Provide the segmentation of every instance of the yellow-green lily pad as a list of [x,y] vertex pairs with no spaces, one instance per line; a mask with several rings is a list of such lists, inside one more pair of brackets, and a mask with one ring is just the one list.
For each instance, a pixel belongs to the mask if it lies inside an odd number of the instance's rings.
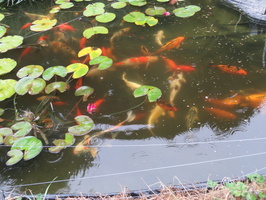
[[15,90],[17,94],[22,95],[26,94],[27,92],[32,95],[35,95],[40,93],[41,92],[42,92],[46,85],[46,83],[43,79],[39,78],[35,79],[32,77],[24,77],[18,81],[15,86]]
[[158,15],[163,15],[166,11],[166,9],[162,7],[155,7],[151,8],[147,8],[145,11],[146,14],[151,16]]
[[17,73],[17,77],[20,78],[27,77],[25,76],[36,78],[40,76],[43,72],[44,70],[42,66],[40,65],[27,65],[20,69]]
[[50,67],[45,70],[42,75],[43,79],[47,81],[48,80],[50,80],[53,76],[57,75],[61,77],[65,77],[66,76],[68,72],[66,68],[63,66],[52,66],[54,67]]
[[178,17],[185,18],[192,16],[197,12],[201,10],[202,9],[198,6],[194,5],[189,5],[189,6],[178,8],[174,10],[173,9],[173,13]]
[[88,116],[84,115],[80,115],[80,116],[75,117],[75,121],[76,121],[78,125],[72,126],[68,128],[68,132],[74,135],[75,136],[81,136],[86,134],[90,132],[94,125],[94,123],[92,119]]
[[162,93],[160,89],[156,87],[152,86],[142,85],[144,86],[141,86],[136,89],[135,89],[133,94],[135,98],[138,97],[144,96],[147,95],[150,102],[154,102],[161,97]]
[[17,47],[23,43],[23,37],[21,36],[16,35],[12,36],[7,36],[0,38],[0,53],[3,53],[9,50]]
[[39,32],[49,30],[53,28],[53,26],[55,26],[57,22],[57,20],[55,19],[43,18],[45,19],[36,20],[31,23],[34,24],[30,26],[30,28],[32,31]]
[[89,55],[91,60],[101,55],[102,54],[102,50],[100,48],[96,47],[86,47],[82,49],[81,49],[78,54],[78,57],[81,57]]
[[92,27],[87,29],[83,31],[83,36],[87,38],[88,39],[92,37],[93,35],[98,34],[108,34],[108,32],[109,32],[107,28],[103,26],[94,26],[96,27]]
[[75,5],[71,2],[65,2],[63,3],[62,3],[58,6],[62,9],[67,9],[72,7]]
[[90,96],[94,91],[94,89],[88,86],[83,86],[79,87],[75,92],[74,95],[77,96],[83,96],[83,102],[87,101],[89,95]]
[[7,30],[4,26],[0,26],[0,38],[5,35],[5,34]]
[[0,116],[4,114],[5,110],[1,108],[0,109]]
[[127,4],[124,2],[115,2],[111,4],[111,8],[112,7],[115,9],[119,9],[124,8]]
[[25,121],[20,121],[22,122],[17,122],[17,123],[11,126],[11,129],[16,131],[18,132],[14,133],[14,137],[21,137],[25,136],[32,130],[32,126],[29,122]]
[[105,56],[99,56],[97,57],[93,58],[95,59],[90,60],[89,64],[92,65],[99,64],[98,69],[103,70],[108,68],[112,66],[113,62],[113,60],[112,59]]
[[8,150],[7,154],[10,158],[11,157],[6,163],[7,166],[11,166],[19,162],[23,157],[23,152],[20,150],[18,149],[14,149],[9,151]]
[[49,12],[50,13],[58,13],[60,11],[60,7],[58,6],[56,6],[52,8]]
[[4,140],[4,138],[2,137],[7,136],[12,136],[13,134],[13,132],[11,128],[0,128],[0,144],[3,144]]
[[146,22],[149,26],[153,26],[157,24],[158,23],[158,19],[157,19],[153,17],[148,17]]
[[57,90],[62,93],[65,92],[68,88],[68,84],[64,82],[54,82],[49,84],[48,84],[45,89],[45,93],[48,94],[49,94],[54,91]]
[[5,17],[4,14],[0,13],[0,20],[1,22],[4,18]]
[[8,135],[10,136],[6,136],[4,139],[4,144],[6,145],[10,145],[11,146],[15,141],[19,139],[19,138],[12,136],[14,135]]
[[14,88],[17,82],[16,80],[12,79],[6,79],[4,80],[0,79],[0,101],[2,101],[10,97],[14,94],[15,94],[15,90]]
[[95,19],[99,22],[103,23],[107,23],[113,21],[116,17],[117,16],[113,13],[106,12],[102,14],[95,17]]
[[69,73],[74,72],[72,77],[75,79],[79,78],[87,74],[87,73],[89,69],[89,68],[86,64],[80,63],[75,63],[68,65],[66,68]]
[[146,17],[144,13],[136,11],[137,12],[131,12],[124,16],[123,19],[127,22],[133,23],[137,21],[140,21],[138,20]]
[[17,65],[17,62],[14,60],[10,58],[3,58],[1,59],[0,60],[0,75],[6,74],[13,70]]
[[48,148],[49,152],[54,153],[59,153],[59,152],[67,147],[73,145],[75,141],[75,137],[70,133],[66,133],[65,135],[65,139],[58,139],[53,141],[53,143],[55,146]]
[[99,15],[104,13],[105,11],[104,6],[105,8],[105,4],[101,3],[102,2],[99,2],[95,3],[89,4],[83,12],[83,15],[87,17],[90,17]]
[[148,3],[146,1],[142,0],[128,0],[128,1],[131,5],[140,7],[145,5]]

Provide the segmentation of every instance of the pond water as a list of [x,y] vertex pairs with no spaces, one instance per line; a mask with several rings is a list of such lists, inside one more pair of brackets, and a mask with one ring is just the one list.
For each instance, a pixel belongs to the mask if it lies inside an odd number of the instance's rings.
[[[83,84],[94,88],[94,93],[89,97],[87,102],[79,102],[78,107],[83,114],[91,117],[96,125],[88,135],[111,128],[120,123],[121,127],[116,127],[91,141],[91,147],[83,150],[85,152],[76,154],[72,151],[78,143],[83,140],[84,136],[77,137],[74,145],[63,150],[57,154],[51,154],[46,146],[35,159],[20,162],[12,166],[6,166],[8,148],[4,146],[0,147],[1,155],[0,170],[0,186],[3,191],[8,192],[15,188],[15,192],[24,191],[29,188],[35,193],[43,193],[50,182],[57,176],[48,193],[75,194],[88,194],[121,192],[125,187],[129,190],[139,190],[158,187],[162,184],[166,185],[204,182],[209,179],[220,180],[226,177],[232,178],[240,177],[252,172],[265,173],[265,136],[266,106],[263,102],[266,90],[265,51],[265,28],[255,24],[249,24],[245,17],[216,1],[206,0],[198,1],[192,0],[183,4],[201,6],[201,11],[188,18],[178,18],[172,15],[159,18],[159,23],[154,27],[139,26],[119,20],[115,20],[107,25],[110,33],[106,35],[97,35],[88,40],[86,46],[110,47],[110,39],[114,33],[123,28],[130,27],[129,31],[113,39],[113,54],[116,63],[128,58],[143,56],[140,46],[144,46],[152,53],[161,47],[155,42],[155,36],[161,29],[164,33],[163,44],[177,37],[186,37],[179,48],[155,54],[166,57],[180,65],[193,66],[195,70],[181,72],[185,81],[181,81],[179,85],[175,86],[178,91],[172,102],[178,111],[170,111],[149,101],[144,97],[134,98],[133,91],[122,78],[123,74],[127,80],[143,85],[149,85],[161,88],[163,101],[169,102],[171,91],[170,83],[178,76],[168,69],[164,60],[160,56],[158,61],[136,67],[127,66],[107,69],[99,73],[86,76],[83,80]],[[54,29],[41,33],[36,33],[19,28],[31,20],[21,11],[44,14],[48,13],[54,3],[47,1],[29,5],[23,3],[13,9],[14,14],[6,18],[3,23],[12,24],[8,34],[17,34],[25,37],[24,44],[32,44],[42,35],[47,35],[49,43],[62,39],[71,50],[50,45],[34,51],[19,60],[22,49],[11,50],[1,55],[1,58],[8,57],[19,61],[17,69],[30,64],[38,64],[46,68],[57,65],[68,66],[74,58],[72,51],[76,53],[80,50],[79,45],[83,30],[92,26],[96,22],[85,19],[78,20],[82,10],[88,3],[82,2],[71,10],[60,11],[56,16],[59,23],[69,22],[77,30],[73,32],[67,31],[62,35],[55,35]],[[80,98],[73,95],[75,89],[76,79],[70,83],[71,87],[66,93],[58,95],[65,105],[54,105],[54,119],[58,126],[51,127],[49,142],[67,132],[68,124],[72,124],[76,115],[74,107]],[[32,96],[28,95],[17,97],[17,109],[35,112],[40,102],[35,99],[45,94]],[[227,73],[212,65],[227,65],[236,66],[247,74]],[[105,99],[95,112],[89,115],[86,110],[87,105],[100,99]],[[130,122],[125,122],[128,109],[138,116]],[[13,100],[1,102],[1,108],[13,108]],[[11,110],[2,117],[13,119],[14,114]],[[158,119],[152,117],[156,105],[159,110]],[[124,15],[127,11],[116,12],[118,18]],[[5,78],[15,76],[16,69],[13,73],[1,77]],[[8,124],[3,122],[3,127]]]

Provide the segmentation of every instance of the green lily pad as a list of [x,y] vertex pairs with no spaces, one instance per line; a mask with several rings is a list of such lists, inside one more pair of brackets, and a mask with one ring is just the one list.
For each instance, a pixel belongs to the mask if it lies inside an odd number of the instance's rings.
[[100,2],[97,3],[89,4],[83,12],[83,15],[87,17],[90,17],[99,15],[104,13],[105,11],[104,6],[105,8],[105,4],[104,4]]
[[143,0],[128,0],[129,4],[133,5],[134,6],[139,6],[139,7],[143,6],[147,4],[147,2]]
[[63,66],[52,66],[54,67],[50,67],[45,70],[42,75],[43,79],[47,81],[51,79],[53,76],[57,75],[61,77],[65,77],[67,74],[68,73],[66,68]]
[[111,8],[112,7],[115,9],[119,9],[124,8],[127,4],[124,2],[115,2],[111,4]]
[[146,22],[149,26],[153,26],[157,24],[158,23],[158,19],[157,19],[153,17],[148,17]]
[[16,35],[12,36],[7,36],[0,38],[0,53],[3,53],[9,50],[17,47],[23,43],[23,37]]
[[3,58],[1,59],[0,60],[0,75],[6,74],[13,70],[17,65],[17,62],[15,60],[8,58]]
[[70,146],[74,144],[75,142],[75,137],[70,133],[66,133],[65,136],[65,141],[67,146]]
[[75,117],[75,121],[76,121],[78,125],[69,127],[67,131],[75,136],[81,136],[86,134],[90,132],[94,125],[94,124],[93,120],[89,117],[85,115],[82,115]]
[[5,34],[7,30],[4,26],[0,26],[0,38],[5,35]]
[[5,17],[4,14],[0,13],[0,20],[1,22],[4,18]]
[[21,137],[25,136],[32,130],[32,126],[29,122],[25,121],[21,121],[23,122],[18,122],[15,124],[11,126],[11,129],[16,131],[18,132],[14,133],[14,137]]
[[11,157],[6,163],[7,166],[11,166],[19,162],[23,157],[23,152],[20,150],[18,149],[14,149],[9,151],[8,150],[7,154],[10,158]]
[[102,54],[102,50],[100,48],[96,47],[87,47],[83,48],[83,49],[79,51],[78,56],[79,57],[81,57],[89,55],[91,60],[101,55]]
[[0,116],[4,114],[5,110],[1,108],[0,109]]
[[145,14],[141,12],[135,11],[137,12],[131,12],[124,16],[123,19],[127,22],[133,23],[137,21],[139,20],[137,19],[145,18]]
[[2,101],[10,97],[14,94],[15,94],[15,90],[14,88],[17,82],[16,80],[10,79],[6,79],[4,80],[0,79],[0,101]]
[[159,2],[169,2],[171,0],[156,0]]
[[75,79],[79,78],[85,75],[86,75],[89,70],[89,68],[86,64],[80,63],[75,63],[68,65],[66,68],[69,73],[72,72],[74,72],[72,77]]
[[93,58],[95,59],[90,60],[89,64],[92,65],[99,64],[98,69],[103,70],[108,68],[112,66],[113,62],[113,60],[112,59],[105,56],[99,56],[97,57]]
[[40,65],[28,65],[20,69],[17,73],[17,77],[20,78],[27,77],[25,76],[36,78],[40,76],[43,72],[44,70],[42,66]]
[[41,92],[42,92],[46,85],[46,83],[43,79],[39,78],[35,79],[32,77],[24,77],[17,82],[15,86],[15,90],[17,94],[22,95],[26,94],[27,92],[32,95],[35,95],[40,93]]
[[92,27],[87,29],[83,31],[83,36],[87,38],[88,39],[92,37],[93,35],[98,34],[108,34],[108,32],[109,32],[107,28],[103,26],[94,26],[96,27]]
[[90,96],[94,91],[94,89],[88,86],[83,86],[79,87],[75,92],[74,95],[77,96],[83,96],[83,102],[87,101],[88,96]]
[[49,14],[50,13],[58,13],[60,11],[60,7],[58,6],[54,7],[50,10]]
[[189,6],[178,8],[174,10],[173,9],[173,13],[178,17],[185,18],[192,16],[197,12],[201,10],[202,9],[198,6],[194,5],[189,5]]
[[72,7],[75,5],[71,2],[66,2],[61,4],[58,6],[62,9],[67,9]]
[[68,88],[68,84],[64,82],[54,82],[49,84],[48,84],[45,89],[45,93],[48,94],[49,94],[54,91],[57,90],[62,93],[65,92]]
[[56,0],[55,2],[56,4],[60,4],[67,3],[69,1],[65,0]]
[[53,28],[53,26],[55,26],[57,22],[57,20],[55,19],[52,20],[48,18],[43,18],[45,19],[36,20],[31,23],[34,24],[30,26],[30,30],[37,32],[39,32],[49,30]]
[[146,14],[151,16],[158,15],[163,15],[166,11],[166,9],[162,7],[155,7],[151,8],[147,8],[145,11]]
[[58,140],[54,140],[53,143],[55,146],[48,148],[49,152],[52,153],[59,153],[59,152],[67,147],[65,140],[61,139],[56,139]]
[[12,135],[13,136],[9,135],[11,136],[6,136],[4,139],[4,144],[6,145],[10,145],[11,146],[15,141],[19,139],[20,138],[15,137]]
[[139,87],[136,89],[135,89],[133,94],[135,98],[138,97],[144,96],[147,95],[150,102],[154,102],[161,97],[162,93],[160,89],[156,87],[152,86],[142,85],[144,86]]
[[113,13],[110,13],[106,12],[102,14],[95,17],[95,19],[99,22],[103,23],[107,23],[113,21],[116,17],[117,16]]
[[13,134],[13,132],[11,128],[0,128],[0,144],[3,144],[4,140],[4,138],[2,137],[7,136],[12,136]]
[[42,151],[43,147],[42,142],[40,140],[33,136],[28,136],[21,138],[15,141],[11,148],[11,150],[17,149],[22,150],[24,150],[24,160],[29,160],[35,157]]

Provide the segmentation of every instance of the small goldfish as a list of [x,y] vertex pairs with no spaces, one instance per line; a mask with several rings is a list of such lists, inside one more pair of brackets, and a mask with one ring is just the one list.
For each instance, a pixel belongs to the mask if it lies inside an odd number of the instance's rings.
[[101,98],[103,99],[100,99],[93,103],[88,103],[87,108],[87,112],[91,114],[91,113],[96,112],[100,105],[104,102],[105,98]]
[[172,60],[165,57],[166,56],[161,56],[161,58],[165,61],[166,65],[166,66],[169,71],[178,70],[185,72],[187,72],[194,71],[195,69],[194,67],[190,66],[182,65],[178,65]]
[[30,23],[27,23],[21,27],[21,29],[25,29],[31,26],[32,25],[31,21]]
[[185,118],[186,120],[186,127],[189,129],[193,127],[196,121],[199,121],[198,112],[198,111],[197,107],[193,106],[189,109],[189,110]]
[[155,36],[155,40],[156,44],[160,45],[158,46],[163,46],[162,41],[163,38],[165,38],[164,33],[164,31],[163,30],[159,30],[156,34]]
[[163,46],[155,52],[151,54],[157,54],[159,53],[167,50],[168,51],[172,50],[174,48],[178,48],[180,47],[182,42],[183,42],[185,38],[183,37],[178,37],[168,42]]
[[157,100],[156,103],[158,105],[161,107],[166,110],[173,111],[177,111],[177,108],[175,106],[168,103],[162,100]]
[[78,29],[74,29],[71,25],[68,25],[68,23],[65,23],[61,24],[55,27],[55,29],[59,29],[61,31],[72,31],[73,32],[77,30]]
[[170,95],[169,100],[170,104],[174,105],[174,100],[176,96],[180,90],[182,85],[182,83],[186,83],[186,79],[184,78],[183,74],[180,70],[176,70],[173,74],[172,76],[168,77],[169,82],[170,86]]
[[82,37],[79,42],[80,49],[82,49],[86,47],[86,45],[87,41],[88,41],[86,37]]
[[82,86],[83,82],[83,77],[82,77],[78,79],[75,86],[75,90],[76,90]]
[[28,54],[32,52],[33,52],[34,48],[32,47],[26,47],[22,52],[19,57],[19,61],[21,59]]
[[234,74],[239,75],[247,75],[247,73],[244,69],[231,65],[215,65],[211,64],[210,67],[214,68],[218,68],[222,71],[226,73]]
[[55,106],[62,106],[68,104],[66,102],[58,101],[54,102],[51,103]]
[[129,27],[125,27],[127,28],[124,28],[120,30],[119,30],[112,35],[110,39],[111,46],[115,45],[114,44],[114,39],[121,36],[126,33],[130,31],[131,28]]
[[141,86],[140,84],[130,81],[127,80],[125,76],[126,76],[126,75],[125,71],[122,76],[122,79],[131,90],[134,90]]
[[114,66],[123,66],[134,67],[138,67],[139,65],[146,64],[146,68],[151,62],[155,62],[159,59],[158,58],[157,56],[142,56],[140,57],[135,57],[129,58],[121,62],[115,63]]
[[211,107],[204,107],[204,109],[210,113],[218,119],[223,120],[233,120],[237,118],[236,115],[228,111],[217,108]]
[[76,110],[76,116],[78,116],[82,115],[81,111],[77,105]]

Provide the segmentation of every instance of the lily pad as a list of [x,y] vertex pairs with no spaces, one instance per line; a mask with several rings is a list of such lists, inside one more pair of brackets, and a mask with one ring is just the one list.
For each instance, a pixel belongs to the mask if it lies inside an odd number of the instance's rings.
[[55,3],[57,4],[61,4],[69,2],[68,0],[56,0]]
[[49,152],[52,153],[59,153],[59,152],[67,147],[65,140],[61,139],[56,139],[58,140],[54,140],[53,143],[55,146],[48,148]]
[[174,10],[173,9],[173,13],[178,17],[185,18],[192,16],[197,12],[201,10],[202,9],[198,6],[194,5],[189,5],[189,6],[178,8]]
[[151,16],[158,15],[163,15],[166,11],[166,9],[162,7],[155,7],[151,8],[147,8],[145,11],[146,14]]
[[102,50],[100,48],[96,47],[87,47],[83,48],[83,49],[79,51],[78,56],[78,57],[82,57],[88,55],[89,55],[91,60],[101,55],[102,54]]
[[10,97],[14,94],[15,94],[15,90],[14,88],[17,82],[16,80],[10,79],[6,79],[4,80],[0,79],[0,101],[2,101]]
[[2,137],[7,136],[12,136],[13,134],[13,132],[11,128],[0,128],[0,144],[3,144],[4,140],[3,141],[4,138]]
[[92,65],[99,64],[98,69],[103,70],[108,68],[112,66],[113,62],[113,60],[112,59],[105,56],[99,56],[97,57],[93,58],[95,59],[90,60],[89,64]]
[[4,14],[0,13],[0,20],[1,22],[4,18],[5,17]]
[[15,60],[8,58],[3,58],[1,59],[0,60],[0,75],[6,74],[13,70],[17,65],[17,62]]
[[57,75],[61,77],[65,77],[67,74],[68,73],[66,68],[63,66],[52,66],[54,67],[50,67],[45,70],[42,75],[43,79],[47,81],[51,79],[53,76]]
[[75,63],[68,65],[66,68],[69,73],[72,72],[74,72],[72,77],[75,79],[79,78],[85,75],[86,75],[89,70],[89,68],[86,64],[80,63]]
[[15,141],[19,139],[20,138],[15,137],[12,135],[13,136],[9,135],[11,136],[6,136],[4,139],[4,144],[6,145],[10,145],[11,147],[12,143],[13,145]]
[[36,20],[31,23],[34,24],[30,26],[30,28],[32,31],[39,32],[49,30],[53,28],[53,26],[55,26],[57,22],[57,20],[55,19],[52,20],[48,18],[43,18],[45,19]]
[[169,2],[171,0],[156,0],[159,2]]
[[111,8],[112,7],[115,9],[119,9],[124,8],[127,4],[124,2],[115,2],[111,4]]
[[86,134],[90,132],[94,125],[94,124],[93,120],[89,117],[85,115],[82,115],[75,117],[75,121],[76,121],[78,125],[69,127],[67,131],[75,136],[81,136]]
[[137,12],[131,12],[124,16],[123,19],[127,22],[133,23],[137,21],[139,21],[137,20],[145,17],[145,14],[141,12],[135,11]]
[[21,137],[25,136],[32,130],[32,126],[29,122],[25,121],[21,121],[23,122],[18,122],[15,124],[11,126],[11,129],[16,131],[18,132],[14,133],[14,137]]
[[42,66],[40,65],[28,65],[20,69],[17,73],[17,77],[20,78],[27,77],[25,76],[36,78],[40,76],[43,72],[44,70]]
[[147,2],[143,0],[128,0],[129,3],[134,6],[139,6],[139,7],[143,6],[147,4]]
[[148,17],[146,22],[149,26],[153,26],[157,24],[158,23],[158,19],[157,19],[153,17]]
[[62,9],[67,9],[72,7],[75,5],[71,2],[66,2],[61,4],[58,6]]
[[58,6],[56,6],[52,8],[49,13],[58,13],[60,11],[60,7]]
[[14,149],[9,151],[8,150],[7,154],[10,158],[11,157],[6,163],[7,166],[11,166],[19,162],[23,157],[23,152],[20,150],[18,149]]
[[6,36],[1,38],[0,41],[0,53],[3,53],[9,50],[17,47],[23,43],[23,37],[16,35],[12,36]]
[[106,12],[102,14],[95,17],[95,19],[99,22],[103,23],[107,23],[113,21],[116,17],[117,16],[113,13],[110,13]]
[[35,95],[40,93],[41,92],[42,92],[46,85],[46,83],[43,79],[39,78],[35,79],[32,77],[24,77],[17,82],[15,86],[15,90],[17,94],[22,95],[26,94],[27,92],[32,95]]
[[67,146],[70,146],[74,144],[75,142],[75,137],[70,133],[66,133],[65,136],[65,141]]
[[108,32],[109,32],[107,28],[103,26],[94,26],[96,27],[92,27],[87,29],[83,31],[83,36],[87,38],[88,39],[92,37],[93,35],[98,34],[108,34]]
[[54,82],[49,84],[48,84],[45,89],[45,93],[48,94],[49,94],[54,91],[57,90],[62,93],[65,92],[68,88],[68,84],[64,82]]
[[150,102],[154,102],[161,97],[162,93],[160,89],[156,87],[152,86],[142,85],[144,86],[139,87],[133,91],[135,92],[133,93],[134,97],[139,97],[147,95]]
[[5,35],[5,34],[7,30],[4,26],[0,26],[0,38]]
[[105,4],[104,4],[100,2],[97,3],[89,4],[83,12],[83,15],[87,17],[90,17],[99,15],[104,13],[105,11],[104,6],[105,8]]
[[33,136],[28,136],[21,138],[15,141],[11,148],[11,150],[17,149],[22,150],[24,150],[24,160],[29,160],[37,156],[42,150],[43,146],[41,141],[35,137]]
[[83,102],[87,101],[88,96],[90,96],[94,91],[94,89],[88,86],[83,86],[79,87],[75,92],[74,95],[77,96],[83,96]]

